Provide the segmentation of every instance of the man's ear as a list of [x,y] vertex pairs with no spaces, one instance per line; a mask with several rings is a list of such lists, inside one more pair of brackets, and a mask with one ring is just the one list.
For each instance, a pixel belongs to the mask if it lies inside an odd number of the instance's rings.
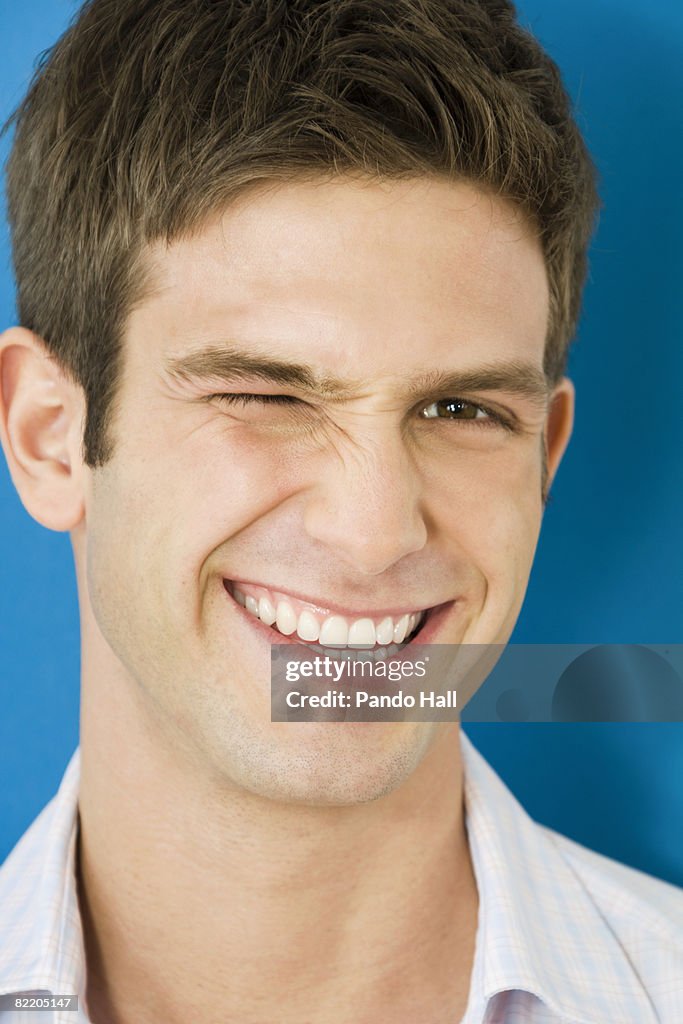
[[565,376],[554,389],[550,398],[544,433],[544,439],[546,458],[546,472],[545,491],[548,492],[552,483],[571,436],[574,421],[575,399],[575,390],[572,381]]
[[85,412],[84,392],[65,375],[40,338],[24,328],[14,327],[0,335],[0,438],[13,482],[25,508],[36,521],[51,530],[68,532],[82,520],[84,513],[84,467],[80,450]]

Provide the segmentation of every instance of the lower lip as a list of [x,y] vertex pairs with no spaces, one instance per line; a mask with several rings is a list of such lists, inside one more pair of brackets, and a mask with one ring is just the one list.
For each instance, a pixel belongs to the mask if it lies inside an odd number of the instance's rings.
[[[391,656],[391,660],[400,659],[412,647],[417,645],[434,643],[437,633],[457,601],[452,600],[431,608],[428,612],[426,621],[409,642],[403,645],[399,653]],[[287,636],[267,625],[258,618],[235,601],[228,588],[230,581],[223,580],[223,588],[233,608],[270,644],[289,644],[293,646],[304,647],[309,646],[307,642],[301,639],[295,634]],[[328,647],[331,658],[339,650],[361,652],[364,648],[342,648]]]

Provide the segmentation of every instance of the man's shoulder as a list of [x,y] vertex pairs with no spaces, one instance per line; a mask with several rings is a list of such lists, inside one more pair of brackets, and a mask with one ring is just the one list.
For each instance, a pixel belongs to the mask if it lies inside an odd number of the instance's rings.
[[655,945],[668,949],[680,959],[683,969],[683,889],[597,852],[545,826],[537,826],[554,846],[575,875],[607,923],[622,942],[638,948]]
[[[565,836],[541,825],[536,825],[577,884],[565,876],[555,906],[565,918],[567,946],[580,964],[583,979],[598,978],[605,991],[613,991],[610,997],[618,1003],[621,1012],[625,998],[632,1019],[673,1023],[683,1021],[683,889],[596,852]],[[635,998],[641,1000],[634,1015]],[[558,873],[561,878],[563,871],[556,861]],[[548,863],[553,864],[553,857],[548,855]],[[620,1019],[614,1012],[611,1019]]]

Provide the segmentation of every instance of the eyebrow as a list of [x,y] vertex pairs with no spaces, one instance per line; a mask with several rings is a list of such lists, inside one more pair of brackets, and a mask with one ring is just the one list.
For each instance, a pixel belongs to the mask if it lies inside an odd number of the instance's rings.
[[546,406],[551,390],[550,384],[544,372],[533,363],[519,360],[507,360],[485,364],[461,371],[428,373],[421,375],[409,384],[411,393],[429,394],[456,395],[482,391],[500,391],[516,395],[542,407]]
[[[364,379],[342,379],[327,375],[320,375],[307,365],[260,356],[233,346],[211,346],[165,360],[166,370],[174,379],[187,383],[203,383],[218,386],[253,379],[318,395],[332,401],[344,401],[368,385]],[[480,391],[502,391],[523,397],[540,406],[545,406],[550,392],[550,385],[543,371],[533,363],[517,360],[504,360],[458,371],[422,373],[407,382],[406,392],[412,398],[437,395],[450,396]]]

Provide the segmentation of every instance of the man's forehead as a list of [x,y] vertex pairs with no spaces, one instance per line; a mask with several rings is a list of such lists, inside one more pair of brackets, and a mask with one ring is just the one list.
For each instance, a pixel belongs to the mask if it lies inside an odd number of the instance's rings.
[[[321,179],[309,178],[251,186],[223,206],[206,215],[178,238],[152,241],[146,248],[144,256],[161,269],[172,273],[177,262],[183,273],[186,254],[207,261],[218,260],[226,266],[234,255],[236,270],[255,270],[279,261],[279,253],[295,254],[302,269],[306,267],[309,255],[317,255],[327,249],[335,252],[349,241],[364,240],[369,250],[380,244],[389,260],[395,252],[407,250],[414,260],[447,255],[452,247],[465,256],[486,258],[489,250],[527,240],[541,250],[536,228],[517,204],[473,182],[433,175],[407,179],[373,179],[366,176],[339,175]],[[239,260],[241,251],[249,251],[252,260],[246,268]]]
[[[297,376],[303,387],[318,353],[315,390],[331,395],[357,391],[371,358],[383,375],[392,373],[395,362],[417,374],[422,351],[425,374],[448,368],[479,371],[482,363],[541,360],[548,322],[547,276],[538,243],[503,207],[498,242],[490,243],[491,197],[473,218],[474,189],[452,183],[394,183],[358,189],[349,184],[351,200],[339,202],[338,184],[288,185],[249,198],[246,206],[234,205],[194,234],[166,245],[156,244],[149,249],[151,287],[142,305],[152,302],[145,329],[158,327],[165,340],[162,353],[195,360],[193,372],[211,367],[220,378],[228,362],[233,375],[257,355],[307,368]],[[440,223],[445,204],[468,220],[452,233]],[[355,204],[363,211],[374,210],[387,230],[371,233]],[[277,369],[281,383],[294,382],[291,365]],[[199,367],[200,348],[215,350],[205,354]],[[223,365],[215,365],[226,349]]]

